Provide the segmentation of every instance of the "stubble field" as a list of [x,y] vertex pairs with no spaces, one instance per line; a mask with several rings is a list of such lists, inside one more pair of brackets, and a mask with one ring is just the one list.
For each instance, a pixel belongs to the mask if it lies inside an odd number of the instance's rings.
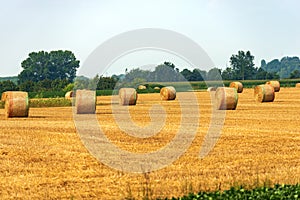
[[[162,169],[148,173],[128,173],[117,170],[103,164],[90,154],[82,143],[76,131],[71,107],[51,108],[30,108],[29,118],[19,118],[5,119],[4,109],[0,109],[0,199],[131,199],[162,198],[176,196],[181,196],[190,192],[221,190],[240,185],[251,188],[265,184],[272,185],[276,183],[294,184],[300,182],[300,88],[282,88],[275,98],[274,103],[255,103],[253,96],[253,89],[245,89],[243,93],[239,95],[237,110],[226,111],[226,118],[219,140],[209,155],[200,160],[199,155],[201,145],[210,125],[212,109],[209,92],[196,92],[200,111],[200,124],[197,129],[197,134],[192,144],[178,160]],[[110,141],[122,149],[136,153],[145,153],[154,151],[167,145],[175,136],[180,127],[181,113],[178,101],[160,101],[159,94],[143,94],[139,96],[137,105],[128,107],[133,122],[142,127],[150,124],[149,110],[154,104],[161,105],[167,114],[166,120],[161,131],[152,137],[143,139],[133,137],[120,130],[113,114],[112,105],[118,110],[118,104],[111,104],[110,97],[97,97],[97,118],[104,132]],[[186,98],[192,93],[178,93],[178,95]]]

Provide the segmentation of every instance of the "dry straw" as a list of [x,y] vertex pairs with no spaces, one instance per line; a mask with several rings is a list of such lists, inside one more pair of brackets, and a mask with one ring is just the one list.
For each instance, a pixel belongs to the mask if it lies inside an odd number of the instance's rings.
[[296,83],[295,87],[298,88],[300,88],[300,83]]
[[11,91],[5,91],[7,92],[3,92],[1,96],[1,101],[5,102],[7,93]]
[[158,86],[154,87],[154,90],[160,90],[160,87],[156,87]]
[[29,111],[29,107],[28,94],[27,92],[15,91],[8,91],[10,92],[5,92],[5,97],[4,95],[5,101],[5,114],[7,118],[14,117],[28,117]]
[[172,86],[169,86],[161,88],[160,93],[161,100],[175,100],[176,96],[176,91],[174,87]]
[[279,92],[280,90],[280,82],[278,81],[269,81],[265,83],[272,86],[273,86],[274,90],[274,92]]
[[77,90],[76,93],[76,99],[75,103],[76,113],[79,114],[94,114],[96,111],[96,92],[91,90]]
[[72,91],[68,91],[65,95],[65,99],[72,99],[73,96],[74,98],[74,92]]
[[229,87],[234,88],[236,89],[238,93],[242,93],[243,91],[243,84],[240,82],[231,82]]
[[209,87],[208,86],[207,91],[211,92],[212,91],[216,91],[217,88],[215,87]]
[[238,100],[238,94],[236,89],[235,88],[225,87],[218,87],[215,94],[216,102],[216,108],[219,110],[235,110],[237,106]]
[[137,100],[138,96],[138,95],[135,89],[133,88],[121,88],[119,91],[119,104],[122,105],[136,105]]
[[275,92],[273,86],[268,84],[261,84],[263,85],[259,85],[254,88],[254,97],[257,102],[273,102],[275,98]]
[[145,90],[146,88],[147,87],[143,85],[139,85],[138,88],[140,90]]

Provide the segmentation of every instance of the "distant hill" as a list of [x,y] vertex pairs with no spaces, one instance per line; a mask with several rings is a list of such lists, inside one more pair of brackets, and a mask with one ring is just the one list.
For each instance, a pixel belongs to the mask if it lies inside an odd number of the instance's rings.
[[18,81],[18,77],[16,76],[11,76],[9,77],[0,77],[0,82],[9,80],[15,83],[16,85]]
[[263,60],[261,62],[261,67],[266,71],[271,73],[275,72],[276,73],[281,77],[279,78],[289,78],[292,72],[293,72],[296,70],[300,71],[300,61],[298,57],[283,57],[281,60],[275,59],[267,63],[265,62],[267,61]]

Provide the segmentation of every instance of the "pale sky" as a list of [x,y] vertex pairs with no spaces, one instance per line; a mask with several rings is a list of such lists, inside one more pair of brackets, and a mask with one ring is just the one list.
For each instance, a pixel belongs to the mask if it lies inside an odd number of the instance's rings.
[[[29,53],[34,51],[71,50],[82,64],[93,51],[104,42],[114,36],[130,30],[145,28],[158,28],[171,30],[184,35],[196,42],[204,49],[217,67],[224,69],[229,63],[229,59],[232,54],[237,54],[238,50],[250,51],[255,57],[255,63],[258,67],[262,58],[268,62],[276,58],[280,59],[284,56],[300,56],[300,11],[300,1],[294,0],[266,0],[248,1],[232,0],[168,1],[143,1],[139,0],[125,1],[113,1],[89,0],[85,1],[67,0],[0,0],[0,24],[1,28],[0,35],[0,77],[18,75],[22,69],[21,62],[28,57]],[[117,62],[120,66],[109,70],[109,73],[123,73],[126,67],[133,66],[137,67],[148,64],[159,64],[164,61],[158,58],[141,62],[141,57],[135,61],[133,55],[130,61],[126,60]],[[181,69],[186,67],[184,62],[174,61]],[[162,59],[169,58],[162,55]]]

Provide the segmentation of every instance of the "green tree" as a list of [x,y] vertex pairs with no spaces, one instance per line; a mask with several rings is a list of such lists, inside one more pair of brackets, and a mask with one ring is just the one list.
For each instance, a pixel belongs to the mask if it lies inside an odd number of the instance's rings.
[[123,81],[126,82],[132,82],[134,79],[138,78],[143,79],[148,81],[152,81],[150,80],[151,72],[148,70],[144,70],[137,68],[135,68],[126,73],[125,77]]
[[1,81],[0,84],[0,93],[2,93],[6,91],[14,91],[18,89],[16,84],[13,82],[9,80],[5,81]]
[[230,63],[232,67],[234,74],[234,79],[241,80],[246,80],[253,79],[255,78],[256,70],[254,66],[253,59],[254,61],[254,56],[251,55],[250,51],[247,51],[246,53],[243,51],[238,51],[238,54],[236,55],[232,55],[230,59]]
[[290,77],[291,78],[300,78],[300,71],[298,70],[293,70],[295,71],[291,72]]
[[222,72],[222,79],[225,80],[234,80],[235,78],[234,72],[233,72],[232,68],[228,67]]
[[177,81],[182,80],[182,77],[180,73],[178,68],[175,68],[175,65],[169,62],[164,62],[164,64],[158,65],[155,69],[155,71],[151,73],[151,81],[168,82]]
[[35,83],[48,79],[49,80],[66,80],[70,83],[72,82],[76,75],[77,68],[79,67],[79,62],[71,51],[65,51],[59,50],[57,51],[51,51],[50,53],[43,51],[30,53],[28,58],[21,63],[23,70],[18,76],[19,84],[22,84],[28,81],[31,81]]
[[221,74],[221,70],[217,68],[213,68],[209,70],[207,74],[207,80],[220,80]]

